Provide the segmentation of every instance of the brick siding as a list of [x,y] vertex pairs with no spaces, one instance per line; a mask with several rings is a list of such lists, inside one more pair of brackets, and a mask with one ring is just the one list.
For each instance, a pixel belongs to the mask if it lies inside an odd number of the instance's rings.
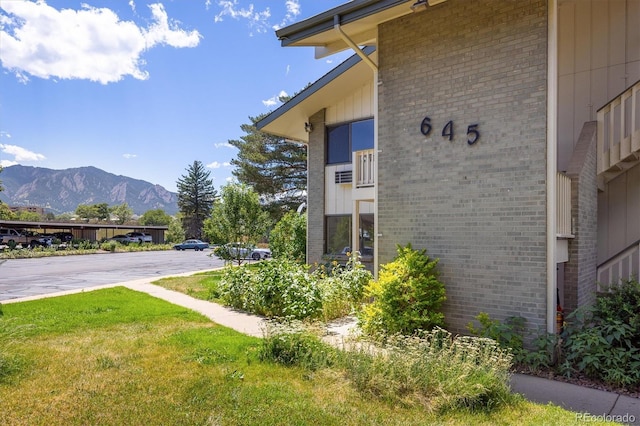
[[[546,319],[546,169],[547,7],[545,1],[450,0],[441,7],[437,6],[382,24],[379,29],[379,175],[379,260],[381,265],[395,257],[396,244],[412,243],[414,248],[425,248],[430,256],[440,258],[439,269],[447,291],[445,310],[447,326],[451,331],[464,332],[469,321],[483,310],[499,320],[511,315],[523,316],[532,330],[545,329]],[[473,145],[467,144],[467,126],[477,123],[481,138]],[[453,120],[455,136],[451,142],[440,135],[448,120]],[[427,138],[421,134],[420,125],[425,115],[431,118],[432,132]]]

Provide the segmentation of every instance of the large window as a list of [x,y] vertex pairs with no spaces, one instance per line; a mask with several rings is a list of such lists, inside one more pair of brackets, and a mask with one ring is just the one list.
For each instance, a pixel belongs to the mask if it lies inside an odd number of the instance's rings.
[[374,126],[373,119],[368,119],[344,124],[336,126],[331,126],[327,128],[327,151],[326,156],[328,164],[350,163],[352,160],[352,152],[362,150],[374,148]]
[[[352,220],[351,215],[326,216],[326,254],[345,254],[353,249],[351,237],[352,233]],[[359,239],[360,237],[359,247],[362,256],[373,256],[374,232],[374,214],[360,214],[360,220]]]

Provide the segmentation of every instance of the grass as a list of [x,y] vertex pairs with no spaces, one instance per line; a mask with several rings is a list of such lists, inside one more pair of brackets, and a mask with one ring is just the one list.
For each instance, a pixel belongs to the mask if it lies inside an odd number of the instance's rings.
[[451,425],[507,425],[574,424],[576,415],[558,407],[537,405],[515,397],[513,402],[490,411],[475,412],[460,410],[434,415],[419,407],[404,407],[384,402],[359,392],[339,369],[323,368],[315,371],[260,361],[258,354],[262,339],[246,336],[215,324],[199,314],[137,292],[118,287],[60,297],[3,305],[0,320],[0,351],[18,362],[18,367],[0,379],[0,418],[5,425],[85,425],[89,424],[116,425],[132,424],[161,425],[364,425],[446,424]]
[[184,277],[173,277],[165,278],[152,282],[156,285],[172,290],[180,292],[201,300],[217,301],[219,296],[218,290],[218,286],[223,274],[223,269],[204,272]]

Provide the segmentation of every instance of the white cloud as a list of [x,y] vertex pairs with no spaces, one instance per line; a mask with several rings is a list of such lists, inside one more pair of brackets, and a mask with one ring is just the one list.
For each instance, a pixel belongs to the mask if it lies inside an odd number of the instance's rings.
[[235,148],[234,146],[228,143],[215,143],[214,146],[216,148]]
[[285,5],[287,12],[283,19],[280,23],[273,26],[273,30],[277,30],[293,22],[301,12],[301,8],[300,4],[298,0],[286,0]]
[[125,159],[130,159],[135,158],[138,156],[135,154],[126,153],[122,155]]
[[16,164],[21,162],[25,162],[40,161],[46,159],[44,155],[33,152],[21,147],[14,145],[0,144],[0,150],[4,153],[14,157],[14,160],[2,160],[2,165],[4,166],[8,163],[12,163],[8,165]]
[[248,26],[252,31],[254,30],[258,33],[264,33],[268,31],[270,27],[268,22],[271,15],[270,9],[268,7],[262,11],[254,11],[254,4],[250,4],[248,8],[239,8],[237,0],[220,0],[217,3],[221,10],[214,18],[214,22],[218,23],[223,21],[226,16],[237,20],[244,19],[248,22]]
[[271,98],[262,101],[263,105],[270,107],[280,103],[280,98],[282,97],[286,97],[288,96],[287,92],[283,91],[282,91],[277,95],[276,95]]
[[209,168],[213,169],[217,169],[221,167],[221,163],[217,162],[219,161],[214,161],[214,162],[207,164],[206,167]]
[[[42,78],[85,79],[105,84],[120,81],[127,75],[142,80],[148,79],[148,72],[143,69],[145,62],[142,58],[143,52],[159,45],[168,45],[174,47],[193,47],[198,45],[201,35],[196,31],[186,31],[178,27],[177,23],[169,19],[162,4],[151,4],[152,23],[145,29],[130,21],[123,21],[109,8],[97,8],[84,4],[80,10],[64,9],[58,10],[46,4],[45,0],[34,1],[3,1],[0,8],[4,13],[0,18],[0,38],[2,42],[0,61],[3,67],[13,72],[20,81],[27,82],[31,76]],[[135,5],[132,1],[128,4],[135,9]]]

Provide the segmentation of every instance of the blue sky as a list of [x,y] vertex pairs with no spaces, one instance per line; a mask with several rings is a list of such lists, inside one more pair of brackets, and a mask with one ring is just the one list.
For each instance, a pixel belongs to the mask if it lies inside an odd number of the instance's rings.
[[0,0],[0,164],[5,167],[15,164],[61,169],[86,166],[94,166],[111,173],[148,181],[175,192],[177,180],[196,159],[209,167],[217,190],[232,177],[230,163],[238,151],[227,143],[244,135],[239,126],[250,122],[249,117],[272,111],[279,106],[278,96],[294,94],[323,75],[347,57],[347,53],[320,60],[313,59],[313,48],[282,48],[274,33],[276,29],[307,18],[346,2],[342,0],[284,0],[268,1],[164,0],[156,1],[126,0]]

